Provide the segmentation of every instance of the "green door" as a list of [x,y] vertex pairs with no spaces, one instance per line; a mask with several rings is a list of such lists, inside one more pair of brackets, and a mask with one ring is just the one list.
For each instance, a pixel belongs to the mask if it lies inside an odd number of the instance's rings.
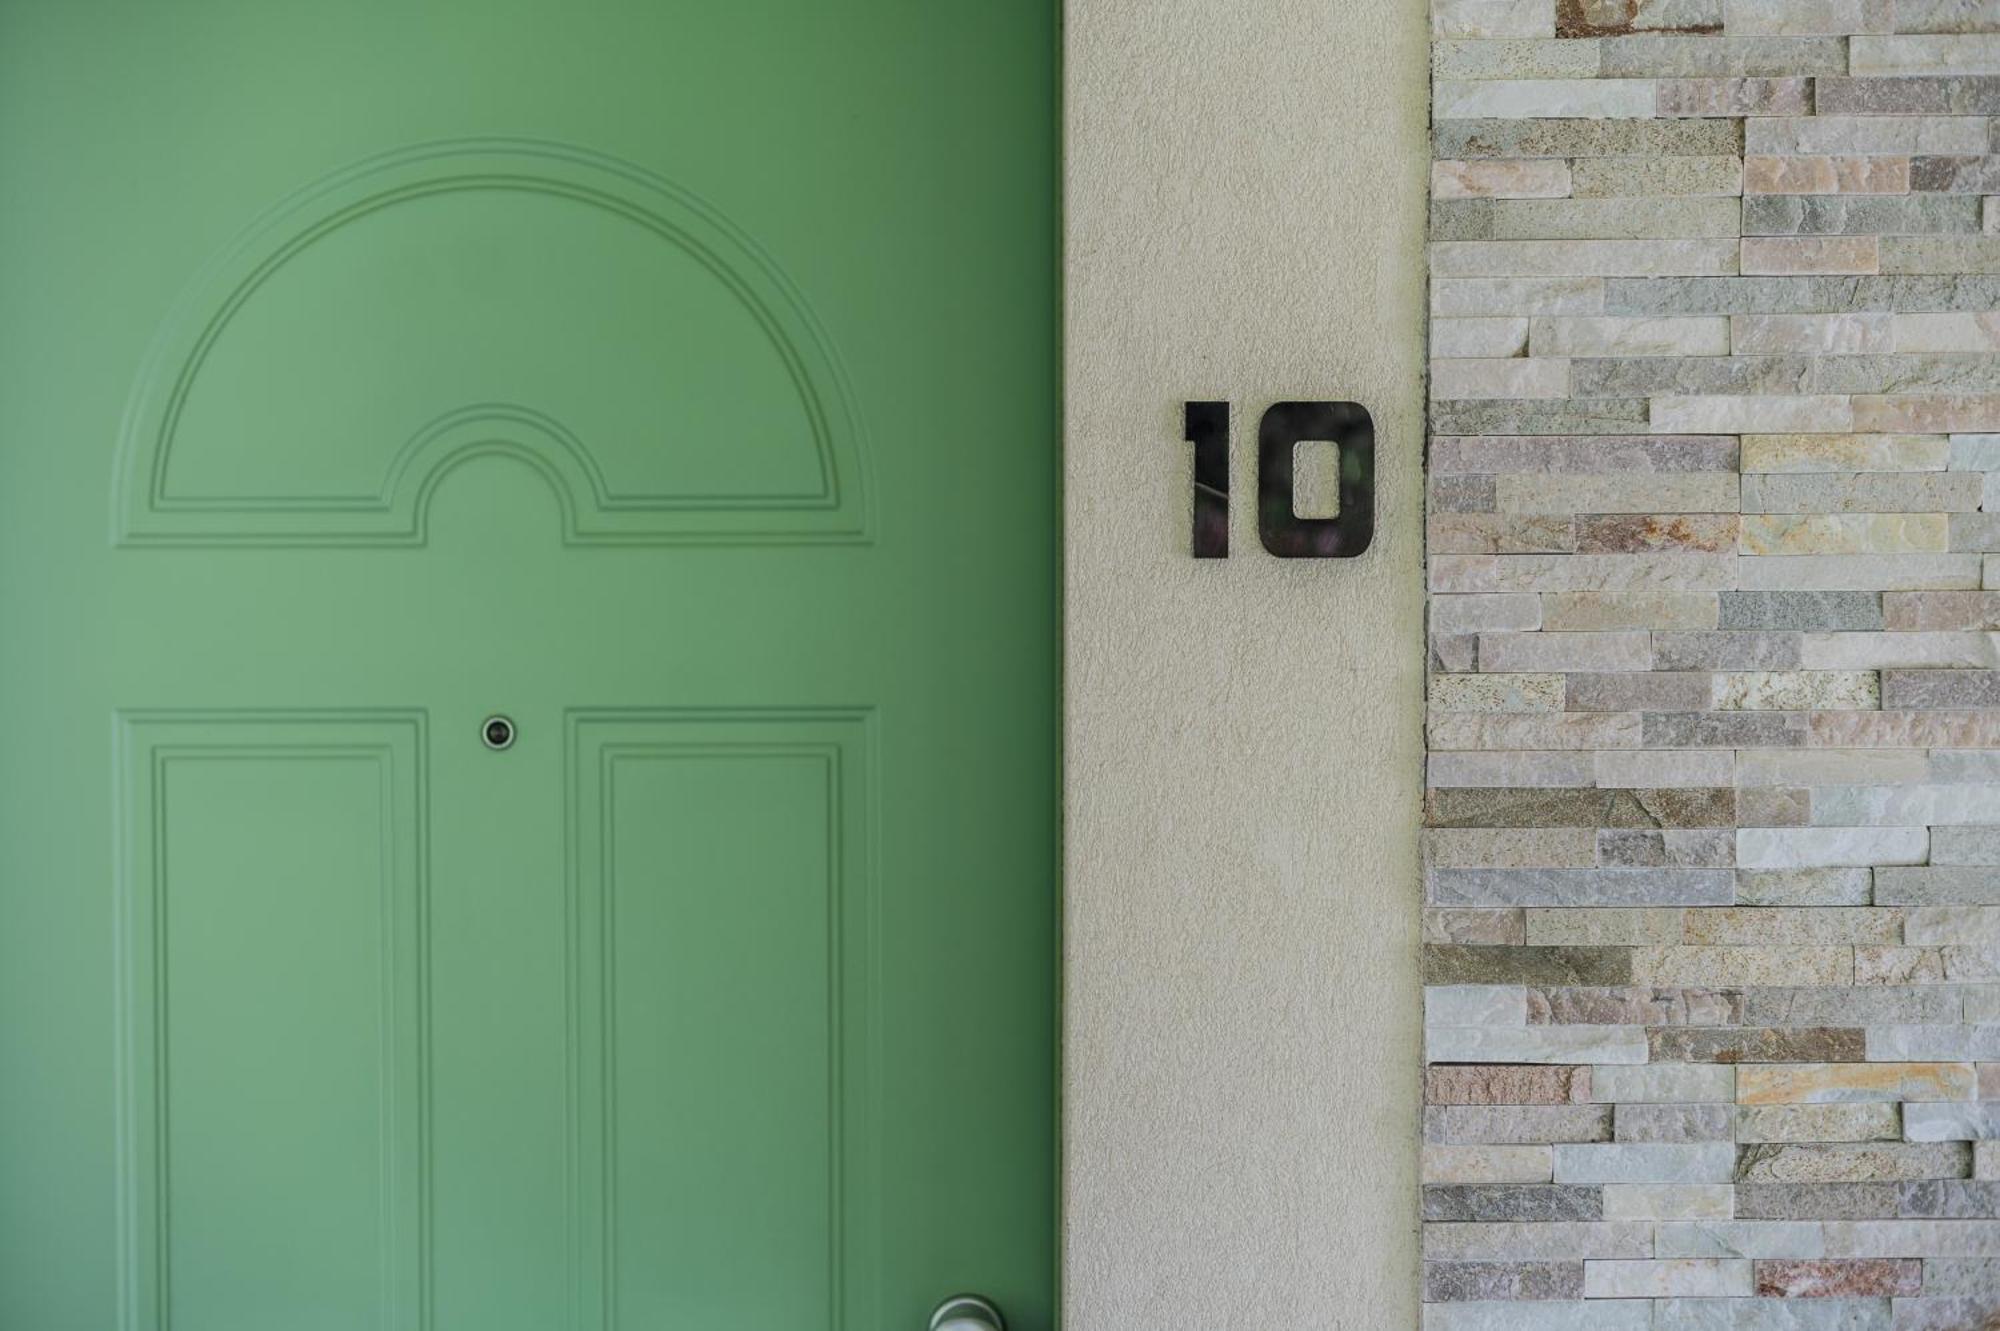
[[1019,1331],[1053,1327],[1056,722],[1054,8],[1047,0],[455,0],[129,0],[0,2],[0,1326],[12,1331],[917,1331],[947,1294],[987,1294]]

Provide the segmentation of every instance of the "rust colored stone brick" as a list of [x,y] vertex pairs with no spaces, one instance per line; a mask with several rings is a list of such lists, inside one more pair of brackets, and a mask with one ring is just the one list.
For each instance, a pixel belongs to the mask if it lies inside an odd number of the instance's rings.
[[1798,1298],[1822,1297],[1851,1298],[1910,1297],[1921,1291],[1922,1262],[1912,1259],[1879,1259],[1817,1260],[1759,1260],[1753,1265],[1756,1293],[1761,1297]]
[[1823,1028],[1709,1028],[1668,1027],[1648,1030],[1651,1058],[1657,1062],[1766,1063],[1826,1063],[1859,1062],[1865,1058],[1865,1035],[1861,1029]]
[[1642,515],[1617,514],[1586,516],[1578,520],[1576,550],[1584,554],[1637,554],[1663,552],[1733,553],[1738,547],[1740,518],[1733,514],[1698,514]]
[[1435,1105],[1542,1104],[1589,1103],[1589,1066],[1462,1064],[1430,1067],[1426,1076],[1426,1102]]

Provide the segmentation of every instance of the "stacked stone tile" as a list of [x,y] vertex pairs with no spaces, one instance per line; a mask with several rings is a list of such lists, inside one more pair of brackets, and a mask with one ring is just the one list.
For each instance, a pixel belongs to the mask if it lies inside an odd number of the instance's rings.
[[1431,421],[1428,518],[1431,658],[1426,889],[1425,1326],[1432,1331],[1605,1328],[1657,1331],[1925,1331],[2000,1326],[2000,0],[1435,0]]

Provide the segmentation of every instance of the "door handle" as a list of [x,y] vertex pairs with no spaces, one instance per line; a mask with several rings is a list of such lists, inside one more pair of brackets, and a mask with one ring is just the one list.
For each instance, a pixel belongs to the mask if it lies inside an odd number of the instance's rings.
[[933,1312],[928,1331],[1005,1331],[1005,1321],[995,1306],[984,1298],[971,1295],[958,1295],[947,1299]]

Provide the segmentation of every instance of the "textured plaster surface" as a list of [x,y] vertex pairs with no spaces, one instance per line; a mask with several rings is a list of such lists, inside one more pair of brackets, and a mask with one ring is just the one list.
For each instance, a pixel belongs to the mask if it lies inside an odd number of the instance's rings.
[[[1417,1317],[1416,1183],[1421,1053],[1417,951],[1424,643],[1420,536],[1428,19],[1423,6],[1389,0],[1069,0],[1066,37],[1067,127],[1065,1325],[1074,1331],[1414,1327]],[[1288,399],[1356,399],[1371,408],[1378,428],[1378,536],[1358,561],[1280,560],[1263,553],[1255,531],[1254,425],[1268,403]],[[1183,400],[1232,401],[1232,558],[1198,563],[1189,556],[1190,453],[1180,436]]]

